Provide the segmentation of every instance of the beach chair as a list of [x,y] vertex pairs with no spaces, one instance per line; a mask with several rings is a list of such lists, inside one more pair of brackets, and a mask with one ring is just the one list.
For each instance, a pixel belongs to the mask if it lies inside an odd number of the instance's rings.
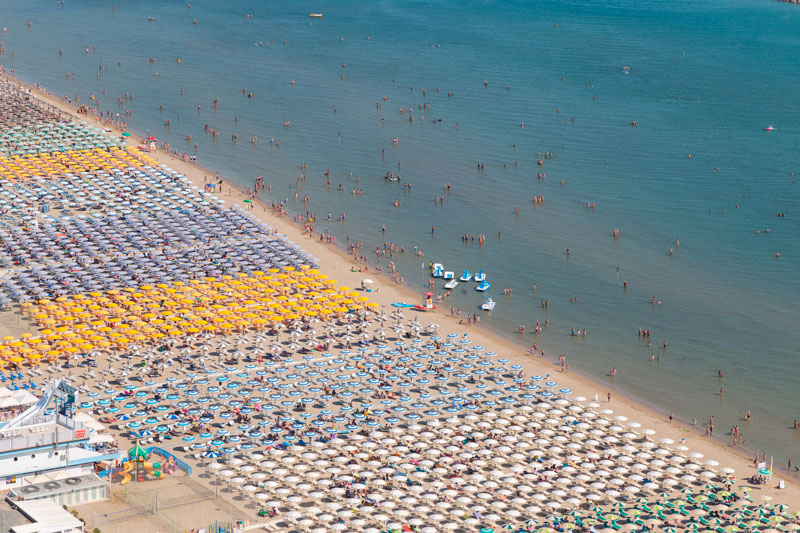
[[611,528],[615,530],[620,530],[621,528],[621,526],[617,524],[617,522],[616,521],[612,521],[610,525]]
[[710,525],[710,522],[707,520],[702,516],[701,516],[697,518],[699,522],[704,525]]
[[664,512],[660,511],[657,514],[658,518],[662,520],[666,521],[669,519],[662,513]]
[[685,510],[685,508],[681,505],[678,510],[679,513],[684,516],[688,516],[689,514],[689,512]]

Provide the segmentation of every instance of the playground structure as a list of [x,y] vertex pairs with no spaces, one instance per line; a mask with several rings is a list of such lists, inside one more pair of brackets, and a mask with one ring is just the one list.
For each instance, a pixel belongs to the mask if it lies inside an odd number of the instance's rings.
[[129,449],[127,453],[128,457],[122,469],[118,471],[115,475],[122,475],[121,485],[125,485],[135,478],[139,482],[145,481],[145,475],[151,479],[163,479],[165,474],[173,474],[178,467],[172,457],[167,457],[165,462],[148,462],[152,455],[158,455],[141,446],[138,440],[135,446]]

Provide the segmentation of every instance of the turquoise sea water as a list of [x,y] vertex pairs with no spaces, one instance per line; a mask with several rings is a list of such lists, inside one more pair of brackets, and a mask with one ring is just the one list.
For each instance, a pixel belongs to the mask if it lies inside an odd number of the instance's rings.
[[[306,212],[301,197],[311,195],[310,207],[339,239],[363,239],[368,254],[385,241],[423,249],[425,256],[455,271],[484,269],[498,307],[481,322],[514,337],[518,324],[550,323],[536,344],[610,385],[687,419],[715,416],[718,434],[739,423],[749,446],[789,458],[800,437],[790,426],[800,415],[798,328],[800,313],[800,183],[795,182],[800,163],[800,8],[770,0],[566,2],[427,2],[405,1],[193,2],[129,1],[111,9],[107,2],[68,0],[63,7],[44,0],[7,0],[3,15],[5,52],[0,62],[22,78],[90,104],[89,93],[97,95],[101,109],[133,111],[129,126],[189,151],[198,143],[199,162],[248,187],[259,174],[273,187],[268,200],[288,199],[291,211]],[[429,279],[419,260],[408,253],[394,260],[408,284],[419,287]],[[476,313],[483,297],[463,283],[449,304]],[[382,177],[399,166],[402,181],[413,184],[410,194]],[[483,247],[459,240],[463,233],[488,236]],[[651,348],[636,336],[639,327],[653,330]],[[445,183],[453,184],[442,207],[433,202]],[[570,337],[571,328],[589,328],[586,338]],[[216,141],[204,132],[204,124],[221,131]],[[128,91],[135,97],[122,108],[116,101]],[[294,197],[303,162],[307,179]],[[719,398],[719,369],[724,369],[724,398]],[[748,425],[739,418],[749,408],[754,418]],[[554,153],[539,166],[537,151]],[[541,207],[531,204],[533,194],[545,196]],[[606,374],[614,366],[620,370],[613,383]],[[252,100],[238,93],[243,88],[255,92]],[[309,19],[309,12],[324,12],[324,19]],[[326,187],[325,169],[330,169],[332,186]]]

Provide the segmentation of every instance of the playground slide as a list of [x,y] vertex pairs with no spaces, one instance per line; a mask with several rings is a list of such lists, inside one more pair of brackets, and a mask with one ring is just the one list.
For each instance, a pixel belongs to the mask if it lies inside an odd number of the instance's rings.
[[146,473],[154,478],[159,479],[163,477],[161,469],[162,467],[160,463],[155,463],[156,467],[153,463],[146,463],[141,463]]
[[[156,479],[160,479],[164,476],[161,471],[161,466],[158,462],[155,468],[153,463],[145,463],[140,463],[140,467],[144,469],[145,473]],[[120,484],[124,485],[131,481],[133,473],[135,474],[136,468],[136,461],[129,461],[126,462],[122,471],[123,477]]]
[[24,422],[39,415],[43,415],[45,410],[51,401],[58,384],[58,381],[52,381],[47,383],[43,391],[43,395],[37,402],[15,418],[6,424],[3,428],[5,430],[13,429],[22,426]]
[[124,485],[130,482],[132,476],[130,472],[135,470],[135,462],[128,462],[124,465],[123,474],[123,478],[121,481],[121,485]]

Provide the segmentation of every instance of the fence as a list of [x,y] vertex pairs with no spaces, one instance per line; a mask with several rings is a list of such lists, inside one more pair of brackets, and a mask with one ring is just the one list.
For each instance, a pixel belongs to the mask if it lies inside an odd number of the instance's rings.
[[98,514],[92,513],[91,522],[93,527],[98,528],[102,528],[102,526],[146,515],[153,514],[154,511],[152,503],[145,505],[141,505],[114,512],[102,514]]
[[147,449],[148,453],[154,453],[163,457],[168,458],[172,458],[179,468],[185,471],[188,475],[192,475],[192,467],[187,463],[172,453],[159,447],[152,446]]

